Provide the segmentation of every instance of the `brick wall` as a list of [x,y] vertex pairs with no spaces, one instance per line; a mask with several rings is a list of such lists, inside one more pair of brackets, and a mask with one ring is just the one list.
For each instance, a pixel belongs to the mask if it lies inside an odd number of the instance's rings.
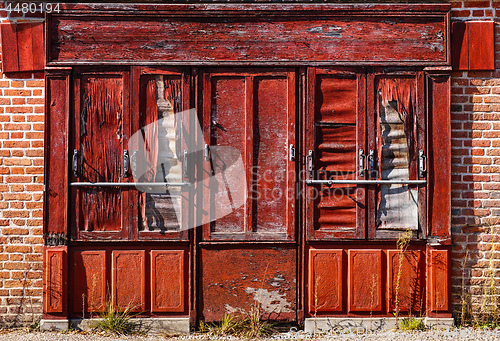
[[[28,323],[41,317],[42,305],[42,227],[43,159],[44,109],[44,84],[43,73],[19,73],[7,75],[0,71],[0,242],[0,327]],[[0,4],[0,21],[6,21],[6,12],[2,10],[4,3]],[[10,20],[29,20],[21,16]]]
[[[475,313],[482,305],[485,298],[484,292],[493,279],[500,285],[500,229],[500,70],[492,72],[454,72],[452,80],[452,192],[453,278],[453,304],[456,315],[460,315],[463,298],[468,304],[473,303]],[[452,2],[452,20],[495,20],[497,8],[500,15],[500,2],[484,1],[458,1]],[[500,26],[495,26],[496,67],[499,68],[500,46]]]
[[[463,288],[468,300],[480,306],[484,297],[483,293],[491,277],[500,283],[500,71],[490,72],[454,72],[452,86],[452,185],[453,274],[453,303],[456,314],[461,311],[462,294]],[[18,74],[10,76],[0,72],[0,238],[1,242],[0,265],[0,325],[40,318],[41,313],[42,275],[42,240],[43,122],[44,83],[42,74]],[[496,20],[496,10],[500,8],[500,2],[482,1],[452,1],[452,20]],[[500,25],[496,29],[496,59],[500,61]],[[6,20],[6,12],[1,10],[4,4],[0,2],[0,20]],[[12,20],[25,20],[21,17]],[[491,272],[492,265],[495,271]]]

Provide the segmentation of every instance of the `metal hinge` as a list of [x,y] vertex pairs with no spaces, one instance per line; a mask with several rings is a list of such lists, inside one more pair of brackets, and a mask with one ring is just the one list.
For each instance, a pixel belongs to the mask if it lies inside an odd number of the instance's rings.
[[296,153],[295,148],[293,144],[290,144],[289,151],[289,160],[291,161],[295,161],[295,157]]

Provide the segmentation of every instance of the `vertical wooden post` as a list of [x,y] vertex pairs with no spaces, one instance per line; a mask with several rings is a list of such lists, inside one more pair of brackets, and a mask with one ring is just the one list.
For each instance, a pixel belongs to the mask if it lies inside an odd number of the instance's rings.
[[[51,68],[46,71],[45,132],[45,166],[44,217],[44,280],[44,296],[42,328],[51,329],[67,329],[67,262],[68,252],[67,248],[68,240],[68,204],[69,184],[68,175],[69,169],[68,140],[69,118],[69,86],[71,68]],[[58,323],[54,320],[63,320]]]

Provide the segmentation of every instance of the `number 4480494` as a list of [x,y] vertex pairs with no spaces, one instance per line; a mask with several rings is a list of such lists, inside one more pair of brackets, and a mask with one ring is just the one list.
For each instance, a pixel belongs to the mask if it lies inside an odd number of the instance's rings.
[[60,4],[58,3],[45,3],[43,2],[39,3],[23,2],[19,2],[15,3],[7,2],[6,7],[6,11],[10,14],[11,12],[22,13],[26,14],[27,13],[34,13],[38,12],[43,13],[45,12],[50,13],[54,12],[59,14],[60,10],[59,8]]

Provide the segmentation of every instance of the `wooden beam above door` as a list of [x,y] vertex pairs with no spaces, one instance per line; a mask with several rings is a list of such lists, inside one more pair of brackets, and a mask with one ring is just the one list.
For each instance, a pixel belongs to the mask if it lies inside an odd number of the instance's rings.
[[290,5],[280,4],[252,5],[248,4],[204,5],[97,5],[65,5],[59,14],[49,14],[47,29],[48,44],[47,61],[49,65],[66,64],[180,64],[214,65],[219,63],[254,65],[294,65],[298,63],[310,65],[332,64],[395,65],[450,65],[449,32],[449,5],[329,5],[312,4]]

